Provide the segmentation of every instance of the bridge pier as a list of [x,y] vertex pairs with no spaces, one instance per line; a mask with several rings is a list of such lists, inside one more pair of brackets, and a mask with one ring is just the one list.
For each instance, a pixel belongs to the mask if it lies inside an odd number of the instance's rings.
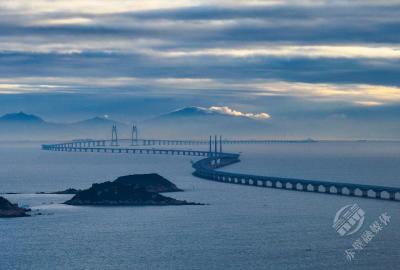
[[362,197],[370,197],[368,195],[368,191],[369,190],[365,189],[360,190],[362,191]]

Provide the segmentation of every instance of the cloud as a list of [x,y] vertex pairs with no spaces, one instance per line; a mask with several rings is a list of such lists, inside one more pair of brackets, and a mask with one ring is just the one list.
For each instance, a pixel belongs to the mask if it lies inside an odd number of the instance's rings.
[[380,106],[384,104],[382,102],[372,101],[357,101],[354,103],[364,106]]
[[[112,97],[184,99],[191,105],[194,95],[204,108],[214,104],[224,104],[229,107],[214,107],[221,113],[265,119],[270,115],[245,113],[267,108],[276,120],[286,112],[314,110],[311,118],[323,113],[328,105],[334,114],[337,108],[348,106],[358,109],[379,109],[388,106],[400,104],[400,34],[399,2],[388,0],[380,1],[270,0],[179,0],[173,1],[151,0],[147,1],[47,0],[1,0],[0,5],[0,92],[3,98],[17,94],[21,96],[33,94],[63,96],[93,95],[99,98]],[[75,101],[74,108],[85,105]],[[111,109],[100,114],[114,114]],[[241,108],[241,113],[230,108]]]
[[[222,98],[234,97],[251,98],[279,96],[322,102],[335,102],[366,106],[378,106],[388,104],[400,104],[400,87],[375,84],[333,83],[310,83],[246,78],[234,79],[164,77],[165,78],[139,77],[81,77],[28,77],[0,78],[0,94],[47,93],[70,93],[120,95],[153,96],[189,96],[194,94],[200,97],[218,96]],[[268,115],[258,114],[248,114],[233,110],[228,107],[211,107],[212,110],[234,115],[239,114],[256,118],[268,118]]]
[[[400,103],[400,88],[392,86],[373,85],[361,84],[324,84],[314,83],[284,82],[266,82],[255,85],[255,88],[264,89],[266,95],[277,94],[301,97],[300,98],[324,101],[338,101],[352,103],[359,105],[370,106],[376,106],[388,103]],[[259,94],[263,95],[262,92]]]
[[263,113],[246,113],[234,110],[226,106],[218,107],[220,106],[213,106],[208,109],[213,112],[217,112],[223,114],[238,117],[245,117],[258,120],[265,120],[270,118],[270,115],[266,113],[262,112]]
[[207,56],[226,57],[241,58],[263,56],[288,57],[294,58],[292,57],[329,58],[373,58],[377,59],[384,58],[393,59],[400,58],[400,46],[386,47],[378,46],[370,47],[361,45],[355,46],[343,45],[339,46],[335,45],[305,45],[307,46],[299,45],[295,46],[291,45],[286,45],[266,44],[262,47],[241,47],[231,48],[227,47],[223,48],[204,48],[200,50],[172,51],[149,51],[144,53],[161,57],[200,57]]
[[[190,1],[186,0],[172,1],[119,1],[115,0],[105,1],[71,1],[61,0],[57,1],[41,0],[34,1],[18,0],[3,0],[0,4],[2,11],[0,33],[11,43],[19,43],[20,47],[26,43],[21,40],[29,38],[37,44],[27,43],[33,47],[29,51],[34,51],[36,46],[57,48],[61,52],[66,50],[62,45],[68,48],[78,43],[85,49],[90,49],[90,45],[97,49],[103,45],[105,50],[117,50],[123,52],[132,52],[132,43],[139,39],[158,40],[173,52],[177,52],[227,49],[228,51],[237,48],[241,50],[265,50],[274,43],[298,46],[306,45],[341,46],[371,48],[377,44],[383,44],[379,47],[390,48],[400,42],[400,36],[396,34],[400,24],[398,17],[400,6],[397,2],[376,3],[364,1],[320,1],[311,5],[309,1]],[[162,47],[150,43],[145,49],[163,52]],[[346,50],[343,54],[357,54]],[[370,54],[362,51],[361,55]],[[0,46],[0,50],[6,49]]]
[[49,1],[5,0],[0,3],[2,14],[0,18],[0,57],[2,61],[1,76],[15,75],[56,76],[103,76],[107,75],[168,78],[173,77],[231,78],[238,76],[250,78],[266,78],[284,81],[380,84],[400,85],[400,37],[397,33],[400,26],[400,20],[397,15],[400,10],[400,5],[393,1],[378,2],[368,1],[227,1],[197,1],[181,0],[169,2],[161,1],[122,1],[112,0],[100,3],[96,1]]
[[92,23],[92,20],[88,18],[80,17],[71,17],[71,18],[51,19],[37,20],[39,21],[34,22],[34,24],[39,25],[47,25],[51,26],[56,25],[84,25]]
[[400,85],[400,59],[338,58],[295,58],[263,56],[244,58],[229,58],[213,56],[174,58],[163,58],[137,54],[128,54],[108,52],[72,53],[63,54],[47,53],[20,53],[0,52],[1,63],[0,68],[0,78],[15,77],[74,77],[78,78],[93,77],[107,78],[114,77],[127,77],[150,78],[157,80],[172,78],[195,78],[199,79],[208,78],[221,81],[238,79],[239,73],[242,80],[264,80],[268,78],[269,80],[311,83],[352,84],[364,84],[393,86]]

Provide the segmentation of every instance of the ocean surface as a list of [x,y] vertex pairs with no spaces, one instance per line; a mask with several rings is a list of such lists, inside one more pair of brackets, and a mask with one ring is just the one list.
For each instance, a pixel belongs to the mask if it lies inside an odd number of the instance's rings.
[[[400,202],[396,202],[234,185],[203,180],[192,176],[191,157],[120,154],[49,152],[40,150],[40,143],[0,143],[0,192],[16,192],[24,194],[3,195],[10,200],[44,213],[28,218],[0,219],[0,269],[52,269],[164,269],[169,270],[186,269],[276,269],[399,269],[400,255]],[[223,169],[229,171],[275,176],[338,181],[393,186],[400,187],[400,143],[376,142],[353,143],[347,142],[321,142],[305,144],[235,145],[225,146],[225,152],[241,152],[241,162]],[[72,196],[33,194],[40,191],[56,191],[68,188],[88,188],[92,183],[112,180],[121,175],[156,172],[172,181],[186,191],[165,194],[175,198],[208,204],[203,206],[92,207],[69,206],[60,204]],[[343,205],[358,204],[366,213],[365,222],[360,231],[351,236],[341,237],[332,227],[335,214]],[[346,260],[345,252],[383,212],[391,216],[390,222],[361,250],[357,250],[352,261]]]

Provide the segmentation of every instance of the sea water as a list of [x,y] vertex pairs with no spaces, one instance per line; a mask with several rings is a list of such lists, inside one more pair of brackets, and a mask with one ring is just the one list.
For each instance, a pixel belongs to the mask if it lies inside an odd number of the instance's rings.
[[[40,150],[40,143],[0,143],[0,192],[16,192],[24,194],[2,195],[14,202],[28,206],[43,214],[26,218],[0,219],[0,269],[208,269],[398,269],[400,258],[400,202],[395,202],[342,196],[235,185],[209,181],[193,177],[190,162],[194,157],[120,154],[49,152]],[[224,151],[241,152],[241,162],[225,168],[230,171],[275,176],[384,185],[400,187],[400,143],[365,142],[361,143],[339,142],[320,142],[304,144],[234,145],[224,146]],[[88,188],[92,183],[112,180],[121,175],[156,172],[172,181],[186,191],[164,194],[171,197],[208,204],[203,206],[90,207],[69,206],[60,204],[72,196],[33,194],[40,191],[55,191],[70,188]],[[365,211],[364,226],[354,235],[342,237],[332,228],[334,216],[341,207],[356,203]],[[391,216],[390,222],[361,250],[357,250],[352,261],[346,260],[345,253],[370,225],[384,212]]]

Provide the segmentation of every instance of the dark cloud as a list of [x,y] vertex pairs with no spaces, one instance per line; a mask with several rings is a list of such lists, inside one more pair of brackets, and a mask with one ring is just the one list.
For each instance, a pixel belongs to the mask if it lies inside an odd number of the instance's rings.
[[0,74],[4,77],[13,77],[17,76],[28,77],[32,76],[57,77],[124,77],[161,78],[209,78],[223,80],[237,79],[236,74],[240,74],[240,79],[264,79],[314,83],[340,83],[392,85],[400,86],[400,60],[388,60],[376,62],[370,59],[336,58],[308,58],[294,57],[290,58],[274,57],[227,58],[214,56],[202,57],[190,57],[175,59],[162,59],[136,54],[127,54],[96,52],[86,53],[58,54],[52,53],[0,53]]
[[[103,15],[97,15],[85,13],[59,13],[56,18],[54,14],[43,14],[29,17],[25,23],[21,23],[21,15],[14,18],[9,14],[4,14],[5,20],[0,28],[0,35],[7,36],[30,35],[63,36],[94,36],[130,38],[154,38],[172,41],[178,47],[185,47],[189,45],[201,47],[214,45],[219,42],[242,42],[253,43],[262,41],[275,42],[320,43],[364,43],[368,42],[383,43],[399,42],[400,36],[396,33],[400,26],[400,20],[398,15],[400,11],[400,5],[366,5],[353,3],[344,5],[329,4],[310,6],[299,6],[287,5],[267,7],[196,7],[180,9],[172,9],[147,12],[119,13]],[[85,25],[31,25],[46,19],[69,19],[77,16],[90,19],[94,23]],[[216,24],[207,25],[207,21],[232,22],[226,25]],[[194,30],[191,25],[198,23]],[[170,27],[169,23],[177,24]]]
[[166,9],[151,11],[128,13],[119,14],[119,15],[144,19],[160,19],[183,20],[209,20],[232,19],[255,18],[269,19],[270,18],[280,21],[300,19],[303,20],[310,20],[320,18],[326,19],[333,18],[337,19],[339,18],[356,20],[360,18],[374,20],[384,19],[386,15],[395,15],[400,8],[400,4],[382,5],[378,5],[358,4],[354,2],[343,4],[336,4],[332,2],[321,5],[304,5],[286,4],[271,6],[244,6],[234,7],[212,6],[203,6],[175,9]]

